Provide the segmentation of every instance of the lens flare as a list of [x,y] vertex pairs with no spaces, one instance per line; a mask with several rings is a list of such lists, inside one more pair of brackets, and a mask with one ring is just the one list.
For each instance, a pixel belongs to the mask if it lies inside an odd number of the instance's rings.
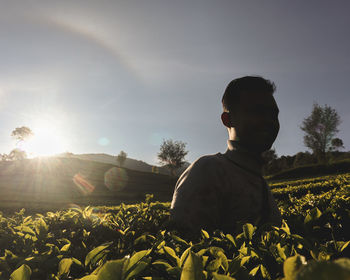
[[78,189],[81,194],[86,195],[90,194],[94,191],[95,187],[90,183],[79,173],[77,174],[75,174],[73,178],[73,182],[74,182]]
[[104,180],[105,184],[109,190],[114,191],[120,191],[125,188],[128,182],[128,177],[127,172],[123,169],[118,167],[114,167],[110,169],[105,173]]

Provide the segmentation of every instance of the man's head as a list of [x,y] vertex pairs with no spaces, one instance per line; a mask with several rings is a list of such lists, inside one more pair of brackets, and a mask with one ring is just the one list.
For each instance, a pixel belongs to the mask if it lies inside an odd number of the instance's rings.
[[230,140],[238,140],[241,145],[255,153],[259,154],[266,150],[270,149],[277,136],[279,129],[278,115],[279,111],[278,107],[273,96],[275,89],[274,83],[261,77],[253,76],[247,76],[233,80],[229,83],[222,98],[223,110],[221,117],[223,123],[228,129]]

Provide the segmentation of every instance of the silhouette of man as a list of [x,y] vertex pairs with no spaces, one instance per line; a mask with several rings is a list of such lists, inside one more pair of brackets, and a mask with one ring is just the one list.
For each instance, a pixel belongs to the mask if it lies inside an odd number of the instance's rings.
[[264,151],[270,149],[277,136],[279,129],[279,123],[278,118],[279,110],[273,95],[275,88],[274,83],[261,77],[247,76],[233,80],[229,83],[222,98],[223,112],[221,116],[222,123],[227,127],[229,137],[227,150],[224,154],[220,153],[201,157],[189,166],[180,177],[176,184],[171,205],[171,222],[177,229],[187,232],[195,232],[201,228],[209,230],[220,229],[227,232],[234,232],[241,229],[241,225],[248,222],[258,226],[268,222],[279,225],[281,221],[281,216],[270,190],[261,174],[263,162],[261,155]]

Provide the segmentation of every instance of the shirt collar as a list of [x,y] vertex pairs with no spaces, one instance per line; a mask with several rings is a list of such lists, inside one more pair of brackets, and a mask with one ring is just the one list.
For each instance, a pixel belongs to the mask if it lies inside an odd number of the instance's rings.
[[238,165],[252,172],[261,176],[262,171],[261,170],[264,163],[262,157],[252,153],[248,150],[240,145],[238,141],[230,140],[228,140],[227,143],[228,144],[228,148],[225,154],[227,157]]

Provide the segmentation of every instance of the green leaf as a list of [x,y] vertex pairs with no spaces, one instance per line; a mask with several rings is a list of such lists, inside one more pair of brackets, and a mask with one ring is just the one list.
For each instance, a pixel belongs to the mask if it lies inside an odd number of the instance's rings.
[[209,239],[210,236],[209,236],[208,232],[202,229],[201,232],[202,237],[205,239]]
[[247,223],[243,225],[243,233],[245,238],[249,240],[252,240],[253,234],[255,229],[253,225],[249,223]]
[[73,257],[74,258],[71,258],[74,263],[79,266],[83,266],[81,262],[77,259]]
[[241,266],[245,266],[243,265],[245,264],[250,260],[251,256],[246,256],[242,258],[240,264]]
[[69,274],[71,265],[72,265],[73,261],[71,258],[65,258],[61,260],[58,265],[58,276],[65,275],[63,274],[67,275]]
[[173,240],[179,243],[180,243],[185,246],[189,246],[189,243],[181,238],[173,234],[171,236]]
[[350,243],[350,241],[347,241],[345,244],[344,243],[340,249],[340,253],[341,252],[346,248],[347,248]]
[[175,251],[170,247],[166,246],[163,247],[163,248],[166,255],[170,257],[170,258],[174,260],[174,261],[177,265],[178,266],[180,267],[180,260],[177,256]]
[[306,224],[310,222],[314,221],[320,218],[322,214],[322,212],[316,207],[312,209],[311,209],[309,213],[307,215],[304,220],[305,225]]
[[288,235],[292,234],[290,233],[290,229],[288,225],[284,219],[282,222],[282,225],[281,229]]
[[135,267],[133,267],[132,272],[131,270],[125,279],[126,280],[128,280],[139,275],[148,265],[148,262],[142,261],[140,261],[140,263],[139,261]]
[[236,242],[234,238],[231,234],[226,234],[226,238],[236,247],[237,247]]
[[191,249],[191,247],[190,247],[186,249],[183,253],[180,259],[180,267],[183,267],[183,265],[188,256]]
[[228,270],[228,260],[226,256],[223,252],[218,252],[218,254],[221,260],[221,265],[225,272],[226,271]]
[[122,259],[110,261],[107,261],[99,271],[97,275],[97,279],[95,280],[123,280],[123,275],[122,277],[124,264],[127,259]]
[[220,274],[219,274],[215,272],[213,272],[212,275],[214,280],[234,280],[236,279],[229,276]]
[[277,251],[279,256],[284,260],[286,260],[287,257],[286,256],[284,250],[281,246],[279,242],[276,246]]
[[202,258],[202,264],[204,268],[209,258],[209,256],[201,256]]
[[268,271],[264,265],[260,265],[260,270],[261,274],[264,279],[271,279],[271,277]]
[[97,280],[97,275],[87,275],[89,276],[83,276],[85,277],[78,279],[81,280]]
[[67,252],[69,249],[71,245],[71,243],[67,243],[69,244],[66,244],[63,246],[62,247],[60,250],[60,252]]
[[221,255],[222,253],[223,255],[224,251],[222,248],[213,246],[209,248],[209,252],[215,257],[220,257]]
[[204,280],[205,278],[203,271],[202,261],[201,258],[191,251],[190,251],[188,256],[184,264],[182,271],[180,280]]
[[172,268],[172,266],[168,263],[165,261],[158,260],[152,263],[152,265],[159,267],[161,267],[166,270],[170,268]]
[[136,252],[129,260],[129,262],[126,270],[128,271],[129,270],[133,268],[133,266],[134,266],[143,258],[149,254],[149,250],[141,250],[143,251]]
[[18,230],[23,233],[27,233],[33,236],[35,236],[36,235],[34,231],[28,226],[25,226],[24,225],[20,226],[14,227],[14,229]]
[[286,280],[295,280],[298,272],[303,266],[305,263],[305,258],[304,256],[296,255],[288,258],[287,258],[283,265],[283,269]]
[[257,266],[250,271],[249,274],[250,275],[255,276],[258,271],[260,267],[259,265]]
[[46,223],[43,218],[41,218],[37,220],[36,229],[37,234],[41,237],[43,237],[47,235],[49,228],[47,224]]
[[206,268],[206,270],[212,272],[216,272],[219,268],[221,265],[221,259],[219,258],[217,259],[213,259],[215,260],[210,261]]
[[105,245],[102,245],[95,248],[88,253],[85,259],[85,266],[87,266],[90,264],[96,264],[100,259],[104,257],[107,252],[104,251],[113,243],[111,242],[110,242]]
[[31,272],[32,274],[30,267],[28,265],[24,264],[23,264],[10,275],[10,280],[30,280]]
[[124,279],[126,280],[136,276],[144,270],[148,265],[148,259],[147,261],[143,261],[145,258],[150,252],[150,250],[143,250],[136,253],[130,258],[127,266],[125,270],[123,271],[125,272],[124,274],[128,276]]

